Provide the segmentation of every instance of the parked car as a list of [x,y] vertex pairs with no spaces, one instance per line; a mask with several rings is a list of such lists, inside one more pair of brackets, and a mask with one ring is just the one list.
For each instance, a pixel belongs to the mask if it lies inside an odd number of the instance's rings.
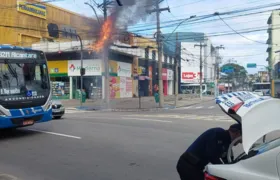
[[[267,96],[259,96],[248,93],[244,95],[233,96],[224,101],[220,101],[218,104],[224,112],[236,121],[242,124],[242,137],[231,143],[227,153],[227,158],[230,163],[218,165],[208,164],[205,169],[205,180],[280,180],[280,138],[267,142],[265,139],[266,135],[272,132],[280,129],[279,116],[280,100],[278,99]],[[233,145],[242,138],[242,144],[244,152],[233,159],[231,159]],[[259,143],[256,143],[261,140],[263,140]]]
[[260,96],[264,96],[264,92],[261,90],[255,90],[253,93]]
[[65,109],[61,101],[55,100],[53,100],[52,105],[52,115],[54,119],[60,119],[65,113]]

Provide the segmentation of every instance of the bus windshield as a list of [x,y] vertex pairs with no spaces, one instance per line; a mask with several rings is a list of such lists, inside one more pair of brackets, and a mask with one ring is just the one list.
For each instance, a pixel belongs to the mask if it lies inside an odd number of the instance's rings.
[[0,98],[5,98],[5,101],[10,100],[17,100],[21,97],[31,97],[35,98],[45,94],[49,91],[50,87],[48,77],[46,62],[42,61],[28,60],[23,61],[13,60],[3,59],[5,60],[0,60]]

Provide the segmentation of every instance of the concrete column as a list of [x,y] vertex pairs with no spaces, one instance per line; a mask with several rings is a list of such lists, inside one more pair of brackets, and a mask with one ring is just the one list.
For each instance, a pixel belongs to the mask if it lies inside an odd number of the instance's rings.
[[70,92],[70,99],[73,99],[73,77],[72,76],[70,77],[69,78],[70,83],[69,81],[70,84],[70,88],[69,86]]

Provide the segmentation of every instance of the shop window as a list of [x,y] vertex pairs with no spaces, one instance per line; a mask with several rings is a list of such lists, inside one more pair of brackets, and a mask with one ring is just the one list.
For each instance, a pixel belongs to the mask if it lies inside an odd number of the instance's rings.
[[52,95],[54,99],[69,99],[70,93],[70,88],[69,77],[53,77],[51,78],[52,90]]
[[147,47],[145,50],[145,59],[149,59],[149,49]]
[[152,52],[152,60],[155,61],[156,59],[156,51],[154,49]]

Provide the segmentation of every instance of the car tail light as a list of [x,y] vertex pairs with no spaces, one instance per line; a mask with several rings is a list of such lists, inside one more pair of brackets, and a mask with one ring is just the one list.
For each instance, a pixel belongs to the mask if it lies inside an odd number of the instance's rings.
[[206,172],[205,172],[204,176],[204,180],[224,180],[224,179],[214,176],[211,175]]
[[230,108],[228,112],[232,114],[236,114],[236,113],[240,107],[245,103],[243,102],[241,102],[237,104]]

